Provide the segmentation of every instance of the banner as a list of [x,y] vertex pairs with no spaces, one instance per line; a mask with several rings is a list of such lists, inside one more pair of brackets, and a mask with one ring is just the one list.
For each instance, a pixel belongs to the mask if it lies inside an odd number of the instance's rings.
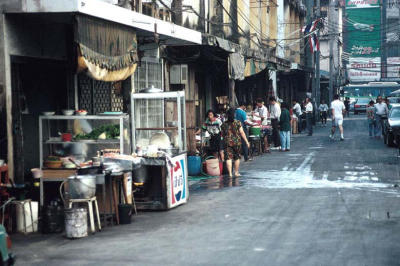
[[381,77],[381,57],[366,58],[368,57],[350,57],[347,67],[350,82],[362,82],[379,81]]
[[345,49],[347,53],[354,57],[381,57],[381,30],[380,26],[381,22],[381,12],[379,7],[377,8],[362,8],[350,9],[346,10],[346,24],[347,38]]
[[380,5],[380,0],[346,0],[346,9],[349,8],[362,8],[379,7]]
[[400,57],[388,57],[387,60],[387,77],[390,78],[400,78]]

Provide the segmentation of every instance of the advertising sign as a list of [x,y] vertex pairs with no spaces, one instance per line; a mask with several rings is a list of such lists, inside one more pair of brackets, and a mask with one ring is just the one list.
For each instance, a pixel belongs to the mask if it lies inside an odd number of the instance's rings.
[[182,204],[187,202],[188,194],[188,179],[187,181],[188,176],[186,159],[186,155],[184,154],[171,158],[168,163],[169,165],[168,169],[167,188],[167,204],[168,209]]
[[350,82],[362,82],[379,81],[381,77],[381,58],[379,57],[370,58],[364,57],[349,57],[349,63],[347,67]]
[[390,78],[400,78],[400,57],[388,57],[387,60],[387,77]]
[[349,8],[362,8],[379,7],[380,5],[380,0],[346,0],[346,9]]
[[358,8],[356,9],[352,9],[346,10],[346,17],[347,33],[346,50],[351,56],[355,57],[359,56],[364,57],[379,57],[381,53],[380,49],[381,47],[381,30],[380,26],[381,22],[381,15],[380,8]]

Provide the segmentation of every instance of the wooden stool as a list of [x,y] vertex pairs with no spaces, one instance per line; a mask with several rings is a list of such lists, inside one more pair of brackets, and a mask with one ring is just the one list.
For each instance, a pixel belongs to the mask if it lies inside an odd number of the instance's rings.
[[93,203],[95,204],[96,218],[97,218],[98,226],[99,231],[101,231],[101,224],[98,207],[97,201],[96,197],[93,197],[89,199],[69,199],[68,202],[68,208],[72,208],[73,203],[87,203],[88,205],[89,216],[91,229],[92,233],[95,233],[95,227],[93,213]]

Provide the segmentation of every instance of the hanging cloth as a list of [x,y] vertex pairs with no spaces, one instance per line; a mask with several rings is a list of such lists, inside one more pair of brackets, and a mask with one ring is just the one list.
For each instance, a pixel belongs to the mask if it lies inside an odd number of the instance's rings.
[[114,23],[82,15],[76,15],[75,40],[77,44],[78,72],[85,72],[94,79],[108,82],[124,80],[134,73],[138,61],[136,32],[132,29],[128,27]]

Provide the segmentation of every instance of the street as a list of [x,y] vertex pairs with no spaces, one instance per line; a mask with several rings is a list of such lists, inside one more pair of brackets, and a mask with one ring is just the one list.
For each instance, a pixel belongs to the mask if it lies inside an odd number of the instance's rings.
[[364,114],[345,119],[345,140],[341,143],[337,132],[335,142],[329,139],[330,120],[327,127],[316,126],[314,135],[309,137],[304,134],[294,136],[290,153],[277,151],[257,157],[251,162],[241,164],[242,177],[238,179],[218,178],[191,183],[190,203],[166,212],[140,212],[130,225],[106,227],[103,231],[89,237],[77,240],[69,240],[60,235],[13,235],[13,252],[17,257],[17,265],[400,265],[400,237],[400,190],[395,184],[400,183],[397,149],[385,147],[382,140],[369,139],[366,119]]

